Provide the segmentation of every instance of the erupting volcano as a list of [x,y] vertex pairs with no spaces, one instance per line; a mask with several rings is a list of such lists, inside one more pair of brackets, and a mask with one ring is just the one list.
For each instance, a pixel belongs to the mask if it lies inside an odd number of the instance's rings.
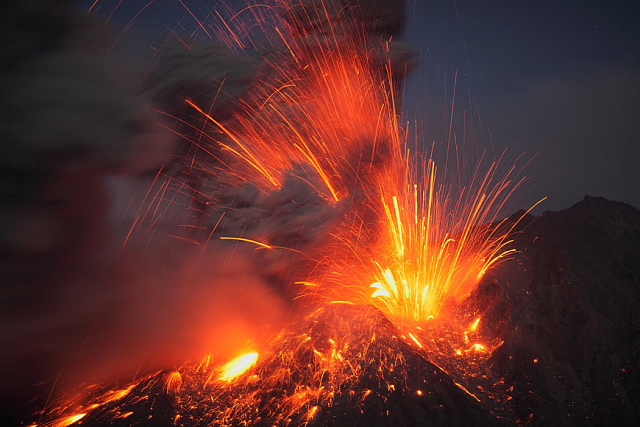
[[[160,104],[166,127],[186,142],[175,151],[173,164],[160,170],[127,237],[154,230],[161,203],[180,204],[188,194],[185,220],[170,233],[173,238],[202,248],[247,256],[272,291],[285,301],[289,314],[281,329],[264,332],[264,339],[240,335],[232,352],[196,355],[177,369],[169,367],[126,381],[103,382],[49,403],[33,427],[167,425],[184,426],[450,426],[582,423],[607,419],[609,414],[596,406],[595,384],[612,383],[618,392],[628,384],[638,384],[638,355],[631,346],[618,363],[610,365],[590,384],[573,365],[540,344],[543,335],[525,307],[545,305],[539,298],[540,265],[553,237],[540,223],[553,224],[562,212],[533,221],[530,208],[509,217],[512,199],[524,182],[520,166],[510,165],[504,153],[499,159],[458,160],[440,159],[436,143],[428,150],[415,150],[398,112],[400,82],[413,61],[410,48],[393,38],[401,29],[406,6],[402,1],[276,0],[268,4],[254,4],[228,20],[221,17],[219,36],[227,45],[201,60],[234,58],[259,71],[239,97],[229,96],[223,78],[214,93],[169,81],[175,65],[190,62],[174,58],[149,75],[145,93]],[[628,253],[638,250],[640,214],[626,206],[619,223],[636,233]],[[620,286],[637,298],[638,263]],[[592,320],[593,331],[569,333],[582,346],[597,329]],[[595,314],[575,307],[566,316],[595,319]],[[638,398],[620,392],[620,407],[631,408]],[[556,330],[556,340],[567,334],[550,319],[545,331]],[[639,337],[637,319],[632,317],[628,337]],[[265,41],[248,37],[256,26],[267,36]],[[570,260],[556,274],[572,275]],[[560,243],[569,247],[577,242],[572,234]],[[605,202],[588,200],[600,209],[610,209]],[[590,358],[579,366],[594,367]],[[224,319],[214,326],[225,329]],[[234,298],[246,298],[240,290]]]

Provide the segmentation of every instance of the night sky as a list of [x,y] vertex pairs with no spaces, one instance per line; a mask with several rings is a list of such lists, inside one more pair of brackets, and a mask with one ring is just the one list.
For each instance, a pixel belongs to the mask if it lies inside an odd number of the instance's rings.
[[537,1],[412,0],[406,37],[420,49],[421,66],[408,81],[405,96],[405,104],[410,116],[420,118],[428,141],[445,139],[442,123],[449,121],[449,107],[452,99],[454,74],[458,72],[454,124],[460,131],[464,119],[463,110],[467,111],[467,143],[498,154],[507,146],[512,153],[526,152],[528,158],[536,156],[523,172],[532,179],[524,186],[526,204],[545,196],[550,197],[537,211],[565,209],[587,194],[626,202],[640,208],[640,165],[640,122],[637,117],[640,112],[640,1],[587,1],[583,0]]
[[[460,149],[486,153],[491,157],[509,148],[509,159],[525,152],[524,159],[533,159],[523,172],[531,179],[523,186],[518,208],[523,208],[544,196],[550,197],[537,211],[565,209],[588,194],[623,201],[640,208],[640,169],[638,165],[640,122],[636,117],[640,111],[640,3],[636,1],[592,1],[580,0],[546,1],[408,0],[409,17],[405,39],[417,48],[420,64],[407,81],[404,93],[404,107],[407,120],[416,120],[421,140],[429,147],[434,139],[442,145],[448,140],[455,141]],[[221,8],[221,2],[158,0],[151,4],[146,0],[98,1],[97,15],[108,17],[120,2],[110,19],[115,29],[132,24],[113,52],[137,52],[133,56],[141,56],[169,34],[169,28],[178,31],[197,29],[195,19],[185,10],[184,3],[200,19],[206,19],[212,9]],[[455,80],[455,111],[452,122],[455,138],[448,132]],[[225,2],[230,5],[243,3],[236,0]],[[80,3],[87,9],[92,0]]]

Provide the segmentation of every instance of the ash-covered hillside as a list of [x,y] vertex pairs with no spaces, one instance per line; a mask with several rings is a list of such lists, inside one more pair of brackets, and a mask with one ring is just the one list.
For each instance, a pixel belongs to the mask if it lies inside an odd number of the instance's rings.
[[519,419],[530,425],[638,425],[640,415],[640,210],[626,204],[588,196],[569,209],[528,218],[514,244],[519,250],[515,260],[502,265],[481,286],[474,297],[477,304],[488,306],[486,326],[505,341],[493,357],[493,366],[513,389],[514,408]]

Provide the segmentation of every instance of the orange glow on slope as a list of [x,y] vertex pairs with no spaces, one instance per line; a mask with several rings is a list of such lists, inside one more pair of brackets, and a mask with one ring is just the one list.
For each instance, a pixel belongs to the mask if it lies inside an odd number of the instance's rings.
[[174,395],[179,393],[182,387],[183,380],[180,371],[174,371],[167,375],[166,380],[166,389],[167,393]]
[[476,332],[478,328],[481,318],[479,317],[472,322],[468,329],[469,332]]
[[220,380],[226,381],[230,381],[238,377],[244,373],[252,367],[257,362],[259,354],[256,352],[251,352],[238,357],[225,364],[222,368],[222,372],[218,378]]
[[86,413],[73,414],[75,415],[68,416],[49,422],[42,424],[33,424],[28,427],[66,427],[70,426],[85,417],[88,414]]
[[111,391],[106,393],[96,402],[90,406],[91,408],[103,405],[112,402],[120,400],[127,396],[131,391],[136,384],[132,384],[128,387],[123,389]]

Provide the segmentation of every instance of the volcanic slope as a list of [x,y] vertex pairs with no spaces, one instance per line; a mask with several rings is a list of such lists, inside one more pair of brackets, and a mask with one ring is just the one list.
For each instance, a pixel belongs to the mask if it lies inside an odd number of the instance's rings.
[[273,343],[269,352],[260,356],[262,361],[241,376],[231,381],[221,379],[220,367],[203,364],[186,366],[177,373],[158,373],[138,383],[121,399],[102,405],[81,419],[83,425],[99,426],[162,425],[195,426],[215,425],[246,426],[318,426],[329,425],[352,426],[438,426],[507,425],[485,411],[446,374],[398,336],[398,329],[375,308],[335,304],[317,310],[298,326],[284,331]]
[[640,426],[640,210],[623,203],[588,196],[567,210],[546,213],[524,220],[514,243],[519,252],[514,259],[491,272],[467,302],[474,309],[483,312],[483,326],[505,342],[492,356],[492,364],[497,375],[514,388],[510,393],[516,417],[522,424],[576,426],[597,425]]

